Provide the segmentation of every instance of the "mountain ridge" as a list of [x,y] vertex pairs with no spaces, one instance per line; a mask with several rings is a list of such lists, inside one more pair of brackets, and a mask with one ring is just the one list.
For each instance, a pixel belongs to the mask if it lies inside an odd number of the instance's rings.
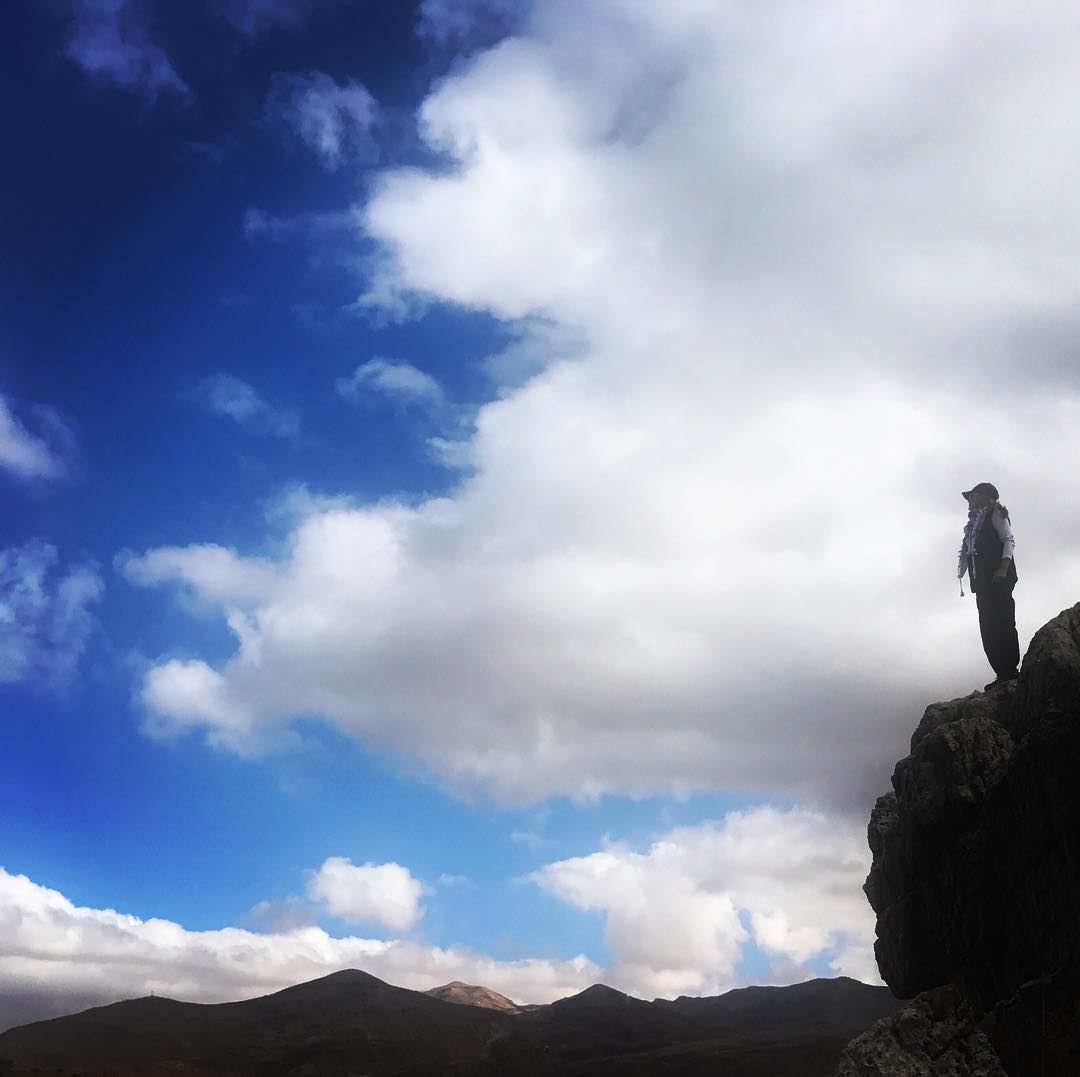
[[[786,1016],[753,1029],[737,1016],[683,1014],[675,1003],[641,1000],[601,984],[550,1004],[511,1012],[390,985],[357,969],[343,971],[241,1002],[202,1004],[157,997],[128,1000],[14,1028],[0,1035],[0,1060],[7,1060],[9,1074],[27,1074],[43,1070],[59,1075],[93,1072],[150,1077],[180,1072],[189,1077],[218,1077],[239,1072],[267,1077],[364,1073],[376,1077],[410,1077],[448,1073],[464,1077],[491,1077],[509,1072],[522,1075],[645,1074],[662,1065],[667,1073],[713,1074],[720,1059],[731,1077],[827,1077],[850,1037],[898,1005],[886,989],[843,980],[809,981],[821,995],[862,996],[863,1008],[854,1019],[833,1013],[825,1022],[797,1001],[808,993],[805,985],[765,989],[768,998],[796,1001]],[[712,996],[713,1010],[743,1009],[744,995]],[[475,994],[489,989],[457,984]],[[753,1067],[765,1058],[770,1069]]]

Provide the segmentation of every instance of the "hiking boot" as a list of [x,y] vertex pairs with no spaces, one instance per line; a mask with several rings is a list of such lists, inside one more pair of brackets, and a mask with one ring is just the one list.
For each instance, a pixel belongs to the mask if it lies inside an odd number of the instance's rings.
[[993,689],[1015,681],[1018,677],[1018,671],[1014,670],[1006,674],[999,676],[984,686],[984,691],[989,691]]

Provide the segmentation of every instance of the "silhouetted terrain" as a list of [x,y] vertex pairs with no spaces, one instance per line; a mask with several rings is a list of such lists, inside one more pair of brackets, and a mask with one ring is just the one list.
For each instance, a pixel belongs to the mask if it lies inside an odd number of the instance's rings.
[[1033,637],[1016,683],[928,707],[912,737],[910,754],[895,766],[892,791],[878,799],[868,828],[874,861],[864,890],[878,915],[876,952],[882,975],[900,998],[916,997],[914,1003],[858,1038],[845,1053],[839,1077],[890,1077],[894,1074],[948,1074],[952,1077],[1076,1077],[1080,1074],[1080,603],[1052,620]]
[[[491,1007],[496,993],[456,983],[424,994],[395,987],[352,969],[249,1001],[205,1006],[155,997],[132,1000],[10,1030],[0,1037],[0,1055],[14,1073],[145,1075],[292,1077],[323,1075],[494,1077],[498,1075],[662,1074],[738,1077],[828,1077],[848,1040],[899,1005],[887,990],[848,979],[819,980],[784,988],[747,988],[711,998],[645,1002],[600,985],[555,1003],[514,1012]],[[442,993],[466,1002],[434,997]]]

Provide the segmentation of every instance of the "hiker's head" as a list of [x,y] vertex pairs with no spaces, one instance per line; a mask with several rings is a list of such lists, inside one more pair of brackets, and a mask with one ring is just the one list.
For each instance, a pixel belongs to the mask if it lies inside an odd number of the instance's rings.
[[962,495],[967,501],[971,509],[976,510],[983,508],[997,501],[999,496],[997,488],[993,484],[984,482],[978,484],[968,491],[964,491]]

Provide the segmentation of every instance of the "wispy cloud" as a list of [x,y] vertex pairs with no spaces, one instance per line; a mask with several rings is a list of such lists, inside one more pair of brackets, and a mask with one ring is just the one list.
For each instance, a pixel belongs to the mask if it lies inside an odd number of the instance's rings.
[[166,51],[151,39],[148,6],[135,0],[69,0],[71,30],[65,49],[65,55],[79,66],[91,78],[141,95],[152,103],[165,94],[185,101],[192,97],[191,89],[177,72]]
[[441,409],[446,402],[442,387],[434,378],[411,364],[376,357],[358,366],[350,376],[337,379],[335,386],[338,393],[344,398],[354,402],[372,394],[381,395],[400,405],[415,405],[429,411]]
[[95,626],[93,607],[103,597],[104,585],[95,564],[84,563],[60,572],[58,550],[40,539],[22,545],[0,550],[0,684],[28,683],[63,694],[73,685],[82,656]]
[[361,85],[350,79],[340,84],[324,72],[314,71],[306,74],[278,73],[273,77],[265,111],[268,119],[284,124],[292,133],[317,154],[325,169],[335,170],[352,154],[371,146],[369,133],[376,114],[376,104],[370,93]]
[[245,211],[243,219],[243,234],[250,241],[264,239],[276,242],[282,242],[297,237],[304,239],[321,238],[340,233],[355,234],[357,224],[355,215],[349,212],[305,213],[284,215],[272,214],[258,207],[250,207]]
[[224,0],[220,13],[242,36],[249,38],[255,38],[276,29],[297,31],[304,28],[319,5],[320,0]]
[[0,393],[0,466],[20,479],[31,480],[57,480],[70,474],[69,462],[75,442],[74,433],[55,409],[41,406],[30,409],[33,429],[16,415],[11,403]]
[[253,296],[243,293],[224,293],[218,296],[220,305],[227,310],[234,310],[252,307],[256,305],[257,301]]
[[422,0],[417,21],[417,33],[420,38],[440,48],[452,47],[470,49],[484,45],[513,30],[522,23],[530,5],[527,0]]
[[238,378],[222,373],[205,378],[200,385],[197,395],[203,404],[212,414],[232,419],[243,428],[254,433],[265,433],[291,440],[299,436],[300,420],[294,411],[275,407],[264,400],[252,386]]
[[444,889],[465,888],[472,888],[476,886],[469,877],[463,874],[447,873],[442,873],[437,877],[436,882],[437,886]]

